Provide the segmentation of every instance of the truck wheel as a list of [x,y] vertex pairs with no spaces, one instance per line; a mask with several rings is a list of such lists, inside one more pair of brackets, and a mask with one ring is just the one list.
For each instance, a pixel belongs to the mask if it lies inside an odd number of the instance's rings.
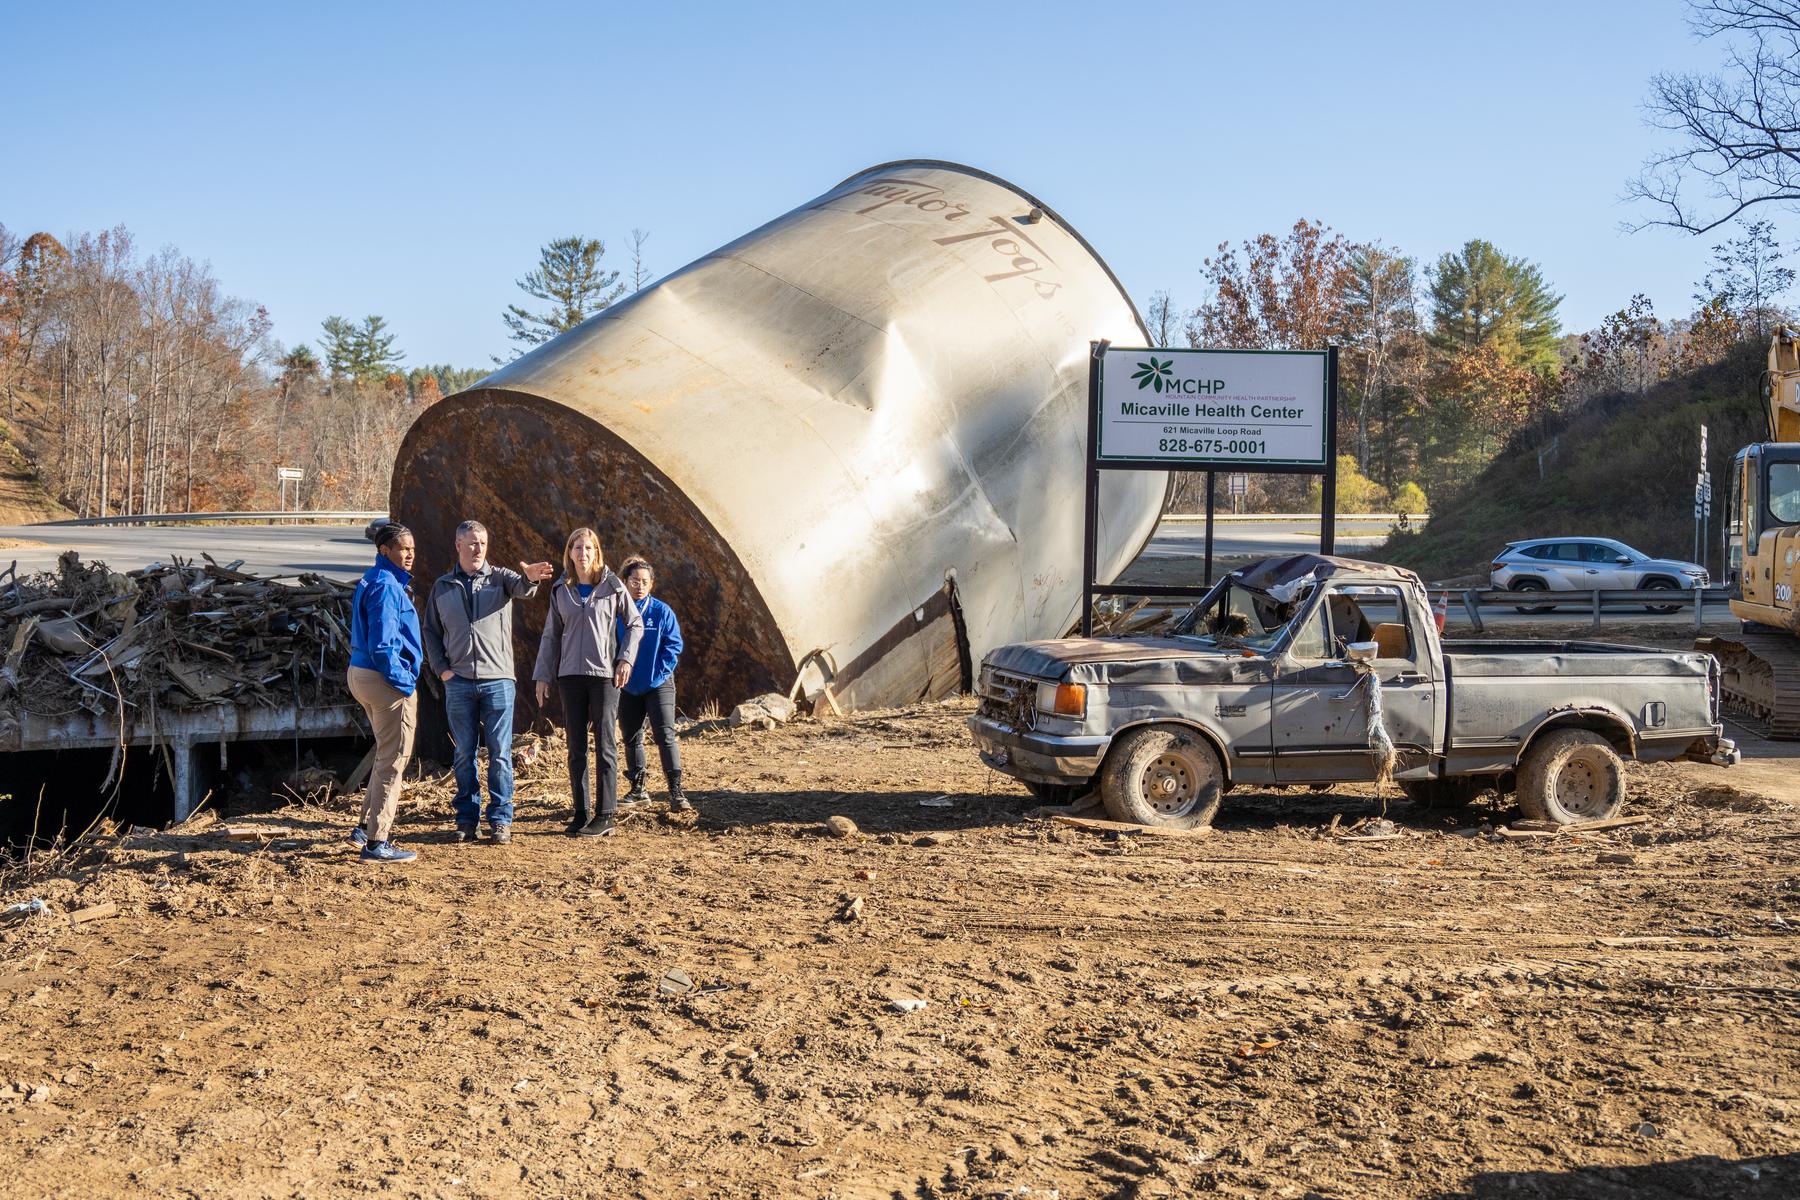
[[1215,750],[1199,735],[1184,729],[1152,726],[1132,730],[1116,740],[1100,772],[1100,790],[1107,816],[1122,822],[1181,829],[1202,828],[1211,824],[1220,804],[1225,784],[1224,772]]
[[1092,792],[1092,780],[1086,783],[1077,785],[1060,785],[1029,781],[1022,781],[1032,796],[1044,804],[1054,806],[1066,806]]
[[1520,808],[1527,817],[1566,826],[1615,817],[1623,805],[1626,791],[1622,760],[1607,740],[1590,730],[1572,729],[1551,732],[1534,741],[1518,767],[1516,794]]
[[1428,810],[1447,810],[1465,807],[1491,785],[1491,781],[1476,777],[1463,777],[1445,780],[1423,780],[1401,781],[1399,786],[1406,798],[1419,807]]

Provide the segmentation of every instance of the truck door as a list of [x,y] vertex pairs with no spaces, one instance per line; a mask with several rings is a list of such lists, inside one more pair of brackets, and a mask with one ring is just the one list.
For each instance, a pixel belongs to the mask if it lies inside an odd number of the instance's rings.
[[1398,585],[1339,585],[1328,590],[1277,664],[1273,703],[1273,733],[1277,782],[1355,781],[1373,777],[1376,749],[1370,733],[1368,692],[1360,672],[1343,657],[1345,644],[1374,641],[1380,647],[1373,667],[1380,684],[1383,725],[1397,752],[1396,775],[1427,771],[1437,742],[1439,683],[1433,678],[1429,646],[1413,615],[1405,593]]

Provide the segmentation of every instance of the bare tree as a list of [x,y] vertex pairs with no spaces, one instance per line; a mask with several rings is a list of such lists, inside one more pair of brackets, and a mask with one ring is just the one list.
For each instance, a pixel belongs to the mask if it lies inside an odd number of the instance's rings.
[[1181,330],[1182,314],[1174,307],[1168,290],[1159,290],[1151,294],[1143,313],[1151,344],[1158,347],[1170,347]]
[[640,291],[649,278],[649,273],[645,266],[643,248],[650,235],[649,231],[635,228],[630,231],[631,247],[631,289],[633,293]]
[[1628,187],[1629,197],[1649,203],[1656,215],[1639,226],[1662,225],[1697,233],[1709,232],[1758,204],[1800,202],[1800,0],[1689,0],[1692,28],[1701,39],[1724,38],[1731,42],[1721,74],[1667,73],[1654,76],[1645,109],[1652,123],[1676,136],[1677,144],[1668,152],[1649,160]]
[[1361,353],[1363,359],[1357,411],[1357,452],[1359,469],[1366,475],[1369,469],[1369,413],[1372,406],[1379,406],[1390,368],[1396,341],[1409,335],[1417,336],[1418,322],[1414,261],[1376,244],[1355,245],[1349,252],[1348,280],[1344,295],[1344,337],[1348,348]]

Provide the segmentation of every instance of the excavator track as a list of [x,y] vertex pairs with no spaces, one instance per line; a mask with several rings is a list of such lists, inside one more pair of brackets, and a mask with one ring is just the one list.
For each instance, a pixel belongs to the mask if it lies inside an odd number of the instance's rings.
[[1771,739],[1800,740],[1800,638],[1781,632],[1744,632],[1733,636],[1697,639],[1696,649],[1713,655],[1721,665],[1721,702],[1727,711],[1761,725]]

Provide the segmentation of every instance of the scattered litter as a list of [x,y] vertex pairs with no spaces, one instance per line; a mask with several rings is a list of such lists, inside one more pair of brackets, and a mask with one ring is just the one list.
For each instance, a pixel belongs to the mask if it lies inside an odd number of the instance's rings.
[[877,879],[877,872],[872,869],[863,869],[855,873],[858,880],[867,882]]
[[845,922],[853,922],[859,920],[862,916],[864,905],[864,899],[861,895],[845,899],[838,914],[838,919]]
[[832,815],[825,823],[825,830],[828,834],[841,838],[850,838],[858,835],[860,831],[855,822],[846,816],[838,815]]
[[680,968],[671,968],[661,978],[658,988],[659,994],[667,996],[683,995],[694,990],[694,983],[691,977]]
[[1252,1041],[1243,1042],[1235,1049],[1234,1054],[1239,1057],[1255,1057],[1267,1054],[1280,1046],[1280,1041],[1265,1036]]
[[914,841],[915,846],[928,848],[942,846],[954,840],[950,833],[941,831],[923,834]]
[[1393,821],[1382,818],[1375,818],[1360,822],[1341,833],[1334,835],[1338,841],[1383,841],[1401,838],[1403,834]]
[[48,911],[48,902],[40,898],[34,898],[29,900],[12,904],[0,911],[0,916],[12,920],[22,920]]
[[1648,1138],[1659,1137],[1659,1130],[1652,1122],[1645,1121],[1638,1126],[1636,1132],[1641,1136]]
[[922,998],[912,997],[894,997],[890,999],[890,1007],[901,1013],[909,1013],[923,1010],[928,1007],[928,1002]]
[[954,806],[954,802],[947,794],[934,797],[922,799],[918,802],[920,807],[935,808],[949,808]]

